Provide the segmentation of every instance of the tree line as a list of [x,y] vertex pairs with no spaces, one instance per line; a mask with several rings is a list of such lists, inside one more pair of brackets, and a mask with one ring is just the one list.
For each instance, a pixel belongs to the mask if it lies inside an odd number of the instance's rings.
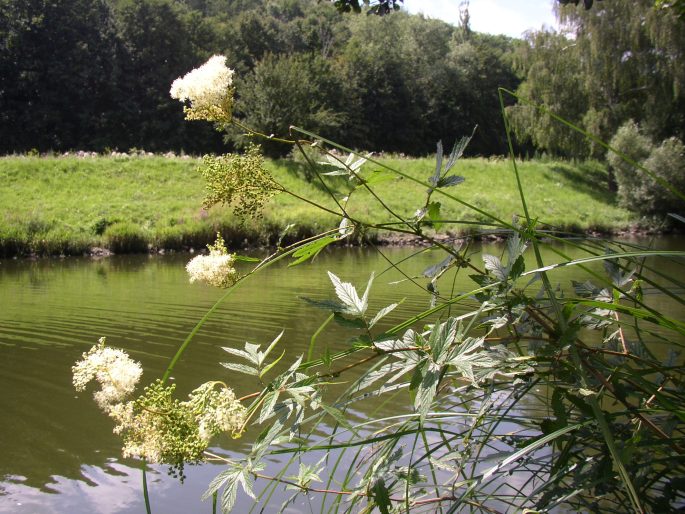
[[[289,124],[300,125],[351,147],[422,155],[433,151],[439,139],[455,140],[480,125],[471,152],[494,155],[505,151],[496,87],[516,88],[520,81],[510,62],[513,39],[474,33],[465,24],[459,27],[399,11],[388,16],[341,15],[330,1],[299,0],[0,0],[0,152],[126,149],[137,148],[152,151],[181,150],[195,154],[244,145],[242,133],[231,134],[226,142],[206,124],[182,122],[183,113],[168,94],[171,81],[218,53],[228,56],[228,64],[236,70],[236,114],[252,127],[268,134],[287,134]],[[275,144],[265,150],[274,156],[285,150]]]

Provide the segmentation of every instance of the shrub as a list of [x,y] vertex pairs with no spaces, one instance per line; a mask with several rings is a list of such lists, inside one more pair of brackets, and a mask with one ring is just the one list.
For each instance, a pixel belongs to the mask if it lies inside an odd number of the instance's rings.
[[113,253],[128,253],[145,252],[148,248],[147,241],[140,228],[132,223],[127,222],[123,223],[116,223],[107,228],[105,232],[106,245]]
[[[681,141],[676,138],[669,138],[656,148],[649,138],[642,134],[637,124],[631,120],[620,127],[611,142],[611,146],[643,166],[675,188],[681,191],[685,189],[685,147]],[[644,215],[662,215],[672,212],[683,212],[685,208],[682,201],[646,173],[627,162],[616,153],[609,152],[607,159],[611,169],[615,174],[618,187],[618,198],[620,205]]]
[[[685,147],[679,139],[674,137],[665,140],[659,147],[654,149],[644,163],[645,167],[680,191],[685,190]],[[671,212],[680,213],[685,213],[685,206],[684,202],[650,177],[644,177],[634,194],[639,202],[641,212],[647,212],[657,214],[666,214]]]
[[[621,206],[640,212],[638,199],[634,197],[634,192],[645,178],[645,174],[627,162],[618,154],[610,151],[607,155],[607,159],[610,169],[614,174],[618,189],[618,199]],[[653,145],[650,139],[641,133],[638,124],[630,120],[620,127],[610,142],[611,146],[639,164],[650,155]]]

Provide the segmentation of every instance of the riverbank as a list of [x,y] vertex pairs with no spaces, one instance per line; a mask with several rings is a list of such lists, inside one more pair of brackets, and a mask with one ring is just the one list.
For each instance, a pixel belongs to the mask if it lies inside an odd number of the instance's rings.
[[[187,157],[119,154],[111,156],[76,155],[57,157],[12,156],[0,159],[0,257],[64,255],[82,255],[94,251],[120,253],[198,249],[214,240],[217,230],[222,233],[230,248],[275,244],[289,225],[284,241],[312,235],[337,226],[340,219],[285,194],[280,194],[270,200],[259,217],[240,222],[225,205],[203,210],[204,183],[197,169],[201,160]],[[615,196],[606,190],[606,170],[599,163],[578,163],[530,161],[519,165],[530,211],[541,223],[562,231],[578,233],[616,233],[629,231],[638,225],[632,213],[616,206]],[[450,189],[450,193],[481,210],[508,221],[515,215],[523,215],[515,181],[509,160],[473,158],[460,161],[452,171],[465,177],[464,183]],[[327,208],[336,210],[335,204],[319,184],[306,181],[304,165],[289,160],[267,161],[267,166],[277,181],[293,192]],[[405,218],[412,217],[425,199],[425,188],[406,179],[391,178],[374,184],[373,188],[393,212]],[[459,203],[434,195],[433,200],[442,202],[441,217],[452,222],[441,230],[455,237],[488,230],[488,218]],[[357,190],[347,206],[351,215],[360,219],[381,223],[394,221],[366,190]],[[383,163],[424,181],[432,174],[435,164],[432,158],[415,159],[383,158]],[[405,238],[377,232],[356,235],[355,241],[405,242]],[[339,197],[347,195],[348,180],[339,177],[332,183]],[[380,168],[372,163],[364,166],[369,174]]]

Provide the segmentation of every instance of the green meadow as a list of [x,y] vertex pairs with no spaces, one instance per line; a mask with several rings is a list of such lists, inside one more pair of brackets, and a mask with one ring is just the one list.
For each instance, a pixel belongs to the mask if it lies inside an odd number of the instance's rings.
[[[87,253],[94,247],[106,248],[116,253],[144,252],[154,250],[199,248],[213,240],[217,231],[221,231],[230,247],[274,244],[290,224],[285,240],[311,235],[337,226],[339,218],[285,194],[277,195],[266,204],[261,215],[242,221],[234,217],[229,206],[215,206],[207,210],[203,208],[204,184],[198,170],[201,160],[194,158],[151,156],[50,157],[12,156],[0,158],[0,257],[35,255],[75,255]],[[625,230],[635,223],[634,215],[616,205],[615,197],[606,189],[606,170],[601,164],[536,161],[518,163],[530,211],[543,228],[547,225],[561,231],[610,233]],[[466,178],[463,183],[448,189],[449,193],[466,203],[506,221],[523,214],[511,162],[501,159],[472,158],[460,160],[452,171]],[[425,187],[405,178],[400,178],[375,163],[367,163],[363,169],[364,176],[378,179],[372,181],[373,192],[399,217],[410,218],[422,205],[417,199],[425,198]],[[267,166],[276,180],[286,188],[316,204],[335,210],[336,206],[323,185],[318,180],[307,182],[304,164],[289,160],[267,161]],[[441,202],[441,218],[449,222],[440,230],[455,235],[487,229],[486,218],[468,206],[434,193],[432,200]],[[347,207],[350,216],[367,222],[380,223],[396,222],[397,218],[388,213],[367,189],[353,191]],[[381,158],[379,162],[425,182],[434,170],[434,159]],[[341,198],[349,194],[349,182],[343,177],[326,178],[329,187]],[[383,233],[377,231],[358,236],[356,240],[382,238]]]

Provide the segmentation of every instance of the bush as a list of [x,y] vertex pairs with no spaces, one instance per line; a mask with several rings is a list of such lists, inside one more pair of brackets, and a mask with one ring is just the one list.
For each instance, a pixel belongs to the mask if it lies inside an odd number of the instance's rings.
[[[643,166],[680,191],[685,190],[685,147],[681,141],[676,138],[669,138],[656,147],[649,138],[641,133],[637,124],[631,120],[621,126],[611,141],[611,146]],[[618,199],[620,205],[643,215],[662,215],[672,212],[683,212],[685,208],[682,201],[646,173],[627,162],[619,155],[610,151],[607,158],[611,170],[615,175],[618,188]]]
[[[620,205],[635,211],[640,211],[639,204],[633,193],[639,186],[645,177],[645,174],[627,162],[616,153],[610,151],[607,155],[607,159],[610,170],[614,175],[618,188],[618,200]],[[648,157],[653,148],[651,140],[640,132],[639,126],[634,121],[630,120],[620,127],[609,144],[617,150],[636,162],[640,163]]]
[[[643,165],[648,169],[655,172],[655,174],[680,191],[685,190],[685,147],[679,139],[674,137],[663,141],[661,145],[653,150]],[[650,177],[645,177],[635,192],[636,199],[640,202],[641,212],[647,212],[657,214],[666,214],[671,212],[680,213],[685,213],[685,204],[682,200],[662,186]]]
[[146,252],[148,248],[147,240],[138,226],[127,222],[125,223],[116,223],[107,228],[105,235],[107,247],[114,253],[131,253]]

